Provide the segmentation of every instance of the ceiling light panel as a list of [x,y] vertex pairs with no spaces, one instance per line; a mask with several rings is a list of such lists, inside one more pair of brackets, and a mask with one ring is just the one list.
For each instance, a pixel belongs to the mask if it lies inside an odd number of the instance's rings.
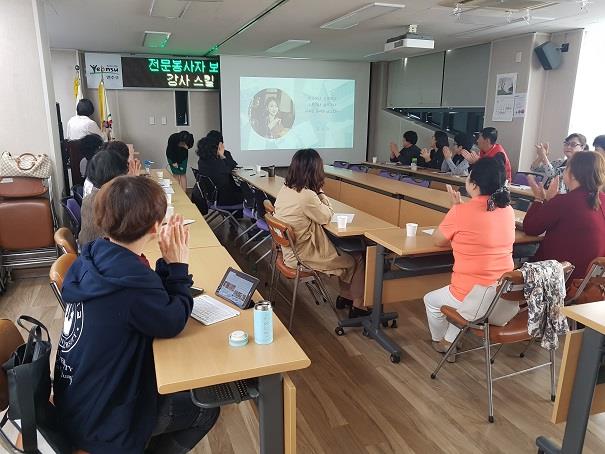
[[363,21],[371,19],[400,10],[406,6],[402,4],[395,4],[378,2],[374,2],[364,6],[356,10],[350,12],[338,18],[323,24],[320,28],[338,30],[343,30],[354,27]]
[[158,17],[172,19],[180,18],[186,11],[189,7],[191,1],[169,0],[152,0],[151,6],[149,12],[149,16],[154,17]]
[[165,48],[171,35],[171,33],[169,32],[145,31],[144,34],[143,46],[150,48]]
[[266,50],[265,52],[272,54],[279,54],[284,53],[296,48],[309,44],[312,41],[308,40],[288,40]]

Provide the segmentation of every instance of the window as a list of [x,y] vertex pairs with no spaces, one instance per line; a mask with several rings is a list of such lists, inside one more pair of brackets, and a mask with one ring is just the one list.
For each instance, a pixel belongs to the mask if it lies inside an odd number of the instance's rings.
[[174,91],[175,99],[176,125],[177,126],[189,126],[190,122],[188,101],[189,95],[189,91]]

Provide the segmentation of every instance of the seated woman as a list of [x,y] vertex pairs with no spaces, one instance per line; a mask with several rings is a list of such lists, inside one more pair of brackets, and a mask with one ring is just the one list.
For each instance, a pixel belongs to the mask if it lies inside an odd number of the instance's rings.
[[[128,165],[128,175],[138,176],[141,169],[141,164],[139,160],[131,156],[128,146],[123,142],[115,140],[105,143],[101,150],[112,151],[118,154]],[[94,186],[89,177],[87,177],[83,186],[83,197],[85,197],[91,193]]]
[[418,166],[427,168],[431,168],[440,170],[444,159],[443,148],[449,146],[449,139],[446,133],[442,131],[436,131],[431,140],[431,151],[424,147],[421,151],[421,155],[418,161]]
[[529,182],[535,198],[524,218],[523,229],[528,235],[538,235],[545,234],[533,259],[537,261],[553,259],[560,261],[568,261],[576,267],[571,278],[583,278],[593,258],[605,256],[605,196],[602,192],[605,184],[605,158],[598,152],[575,153],[569,161],[563,174],[563,180],[568,192],[564,194],[557,194],[559,176],[555,177],[548,190],[544,190],[543,184],[538,184],[530,175]]
[[460,193],[447,186],[453,201],[452,207],[434,233],[435,245],[444,247],[451,245],[454,257],[454,265],[450,285],[431,292],[424,296],[424,301],[433,348],[440,353],[445,353],[457,336],[459,329],[449,323],[440,310],[444,304],[459,309],[475,285],[489,286],[495,284],[504,273],[512,270],[514,266],[512,252],[515,239],[515,220],[514,211],[510,205],[510,195],[506,186],[506,172],[498,158],[482,158],[474,164],[466,181],[466,191],[472,199],[465,203],[461,202]]
[[100,228],[95,222],[94,215],[94,209],[95,199],[100,188],[108,182],[119,176],[126,175],[129,169],[128,164],[122,155],[114,151],[102,150],[93,157],[88,166],[89,172],[89,179],[92,186],[90,193],[83,198],[81,210],[81,228],[78,237],[78,243],[82,246],[96,239],[104,236],[104,232]]
[[[536,145],[537,155],[530,168],[534,172],[543,174],[545,178],[545,187],[549,187],[551,180],[556,176],[562,175],[569,160],[575,153],[588,150],[587,140],[584,135],[577,133],[572,133],[563,142],[564,147],[563,150],[564,156],[563,158],[550,161],[548,157],[549,151],[549,143],[540,143]],[[565,192],[565,188],[563,184],[563,179],[559,179],[559,192]]]
[[[359,254],[351,255],[338,251],[324,230],[323,225],[329,224],[334,212],[327,197],[323,191],[324,178],[323,162],[317,151],[310,149],[304,149],[296,152],[292,159],[284,185],[280,190],[275,201],[275,217],[290,225],[295,232],[297,252],[301,260],[309,267],[319,272],[339,277],[340,285],[340,295],[336,307],[343,308],[345,304],[351,304],[350,317],[366,315],[367,311],[363,310],[364,278],[364,269],[363,256]],[[295,269],[297,261],[292,251],[284,248],[283,254],[286,265]]]
[[[63,284],[62,295],[66,305],[65,318],[55,366],[54,399],[62,426],[75,448],[94,453],[184,453],[192,449],[214,425],[219,415],[219,409],[200,409],[192,403],[189,392],[158,395],[155,377],[152,343],[154,338],[169,338],[178,335],[185,326],[192,310],[193,303],[190,291],[192,280],[188,273],[189,250],[187,229],[183,227],[181,217],[172,217],[167,225],[161,226],[168,204],[162,188],[150,178],[123,176],[115,179],[101,189],[95,203],[95,223],[109,237],[89,243],[68,271]],[[145,245],[157,239],[162,256],[153,270],[142,253]]]
[[218,192],[218,204],[225,206],[241,204],[243,200],[243,196],[241,190],[233,178],[232,171],[237,167],[237,163],[232,157],[230,153],[225,150],[224,143],[214,135],[203,138],[198,142],[197,153],[199,157],[198,164],[199,174],[210,178],[216,187]]
[[194,136],[187,131],[182,131],[173,134],[169,137],[166,151],[166,155],[170,170],[173,175],[177,180],[182,189],[186,191],[187,184],[186,177],[187,166],[189,149],[194,145]]
[[593,142],[594,151],[599,152],[603,154],[605,154],[605,135],[600,135],[596,137],[595,138]]
[[87,167],[89,162],[100,149],[103,145],[103,141],[102,137],[96,134],[88,134],[80,139],[79,150],[82,157],[80,161],[79,166],[81,176],[85,179],[87,175]]
[[468,175],[469,163],[463,156],[463,152],[471,150],[473,145],[474,140],[472,136],[465,133],[458,133],[454,138],[454,146],[452,150],[448,147],[443,147],[444,160],[441,169],[444,172],[449,172],[453,175],[460,176],[464,176]]

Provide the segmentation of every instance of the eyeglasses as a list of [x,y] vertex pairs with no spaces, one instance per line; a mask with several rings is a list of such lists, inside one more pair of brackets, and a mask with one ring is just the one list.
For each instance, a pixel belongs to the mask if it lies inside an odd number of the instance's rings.
[[580,146],[582,146],[582,144],[574,142],[572,142],[564,141],[563,144],[565,146],[569,146],[567,147],[574,148]]

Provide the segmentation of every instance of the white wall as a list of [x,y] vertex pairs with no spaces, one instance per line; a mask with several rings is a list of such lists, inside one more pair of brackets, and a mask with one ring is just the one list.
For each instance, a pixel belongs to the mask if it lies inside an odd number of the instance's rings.
[[65,136],[68,119],[76,113],[75,109],[76,105],[73,88],[73,82],[76,74],[75,67],[78,63],[77,50],[63,50],[51,49],[51,62],[55,99],[60,105],[63,130]]
[[50,66],[50,55],[44,13],[44,6],[41,0],[1,0],[0,6],[0,61],[5,63],[0,74],[0,139],[0,151],[8,151],[15,155],[27,152],[48,154],[54,163],[55,194],[59,194],[63,187],[57,121],[54,97],[53,83]]

